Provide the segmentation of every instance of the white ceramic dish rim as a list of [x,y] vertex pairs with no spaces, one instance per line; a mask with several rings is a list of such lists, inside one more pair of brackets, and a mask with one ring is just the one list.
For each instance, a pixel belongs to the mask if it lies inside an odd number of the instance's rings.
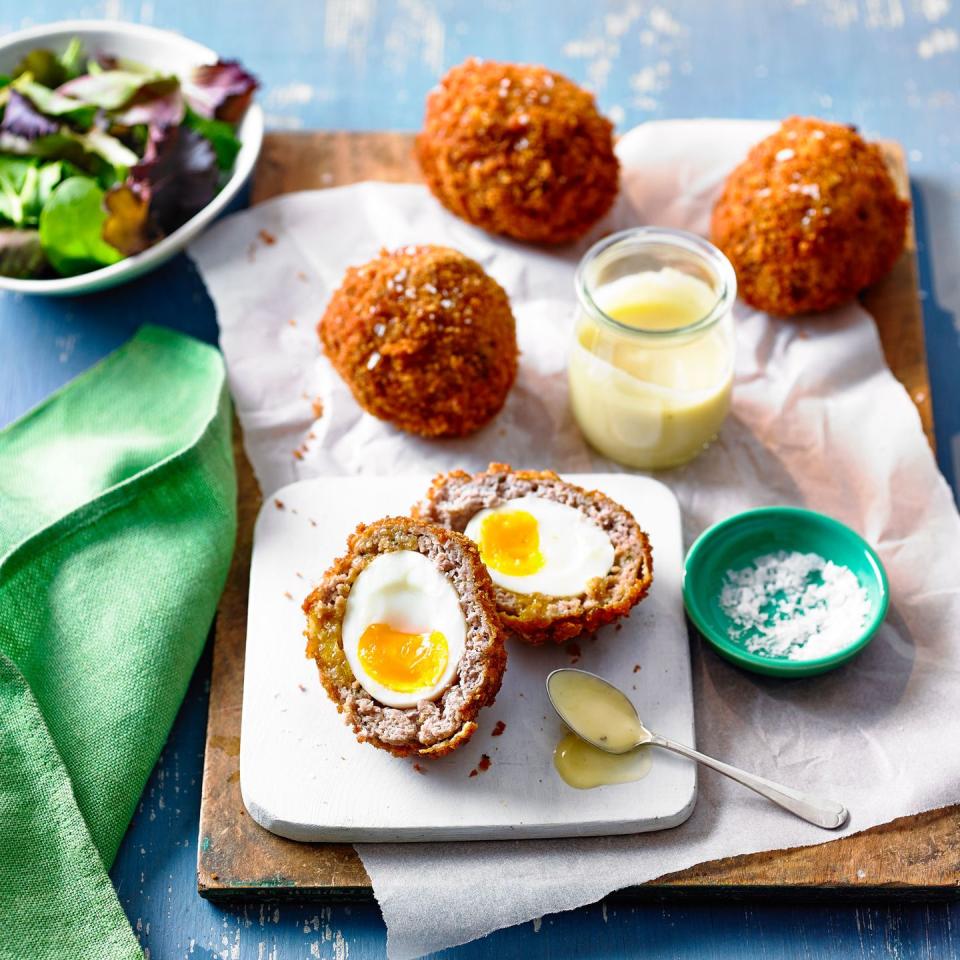
[[[180,251],[216,218],[236,196],[252,173],[262,145],[264,122],[262,109],[254,102],[247,111],[238,129],[241,146],[231,176],[210,203],[172,233],[147,250],[111,265],[78,276],[47,279],[22,279],[0,276],[0,288],[24,294],[70,295],[94,292],[132,279],[157,267]],[[123,53],[123,39],[130,37],[180,45],[197,64],[217,61],[217,53],[204,45],[171,31],[118,21],[63,20],[10,34],[0,40],[0,68],[8,51],[25,43],[42,44],[67,37],[109,33],[118,37],[117,51]]]

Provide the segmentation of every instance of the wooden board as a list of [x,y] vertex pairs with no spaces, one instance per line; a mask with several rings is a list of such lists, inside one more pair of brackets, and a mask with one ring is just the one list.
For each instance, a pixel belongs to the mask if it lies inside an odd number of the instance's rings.
[[[234,441],[239,486],[239,526],[235,556],[217,619],[202,792],[198,854],[198,891],[207,897],[360,897],[370,895],[369,879],[351,845],[303,844],[277,837],[255,824],[243,808],[239,786],[239,748],[248,581],[253,525],[260,502],[259,492],[236,429]],[[960,805],[907,818],[822,845],[736,857],[702,864],[629,891],[648,894],[785,894],[791,896],[956,896],[960,888]],[[253,203],[293,190],[323,188],[368,179],[407,182],[419,180],[410,135],[387,133],[275,133],[267,136],[253,187]],[[932,417],[917,280],[915,237],[911,228],[909,246],[891,274],[862,298],[876,319],[888,363],[917,406],[923,427],[932,444]],[[902,191],[907,192],[908,180],[904,154],[898,145],[886,144],[887,159]]]

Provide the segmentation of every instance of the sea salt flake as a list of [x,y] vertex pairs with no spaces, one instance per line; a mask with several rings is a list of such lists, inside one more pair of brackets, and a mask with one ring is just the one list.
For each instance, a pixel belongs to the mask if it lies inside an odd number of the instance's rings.
[[788,187],[789,192],[798,193],[816,200],[820,200],[821,194],[819,185],[815,183],[805,184],[791,183]]
[[738,570],[727,570],[719,599],[720,607],[731,622],[730,638],[743,644],[748,651],[764,656],[808,661],[836,654],[855,641],[862,632],[870,613],[870,601],[867,592],[850,569],[812,553],[780,551],[757,558],[751,566]]

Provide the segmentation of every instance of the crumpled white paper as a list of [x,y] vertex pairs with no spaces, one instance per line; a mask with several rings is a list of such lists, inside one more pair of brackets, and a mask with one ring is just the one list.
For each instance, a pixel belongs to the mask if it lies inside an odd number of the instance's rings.
[[[489,237],[445,213],[423,187],[370,184],[288,196],[224,220],[191,248],[217,307],[230,381],[250,457],[265,493],[295,479],[329,473],[392,473],[485,466],[491,459],[570,472],[620,469],[590,452],[568,413],[565,361],[572,326],[574,264],[585,247],[552,253]],[[831,514],[858,530],[877,547],[889,574],[893,599],[887,622],[871,645],[851,663],[823,677],[785,681],[752,676],[722,661],[693,639],[693,664],[698,744],[705,751],[773,779],[844,800],[853,814],[844,834],[960,799],[960,714],[960,524],[950,491],[937,470],[912,402],[886,366],[873,320],[857,304],[796,323],[774,320],[738,304],[738,353],[734,408],[718,442],[689,466],[658,475],[676,491],[684,511],[687,543],[707,525],[744,508],[777,503],[800,504]],[[345,268],[390,247],[421,241],[451,245],[479,260],[509,292],[517,319],[522,356],[520,376],[501,415],[479,434],[461,441],[429,442],[405,435],[361,413],[318,351],[314,327]],[[704,770],[696,810],[686,825],[654,835],[572,840],[357,846],[388,925],[390,958],[409,958],[472,939],[499,928],[594,901],[611,891],[718,857],[825,841],[837,836],[805,824],[730,781]],[[710,207],[724,176],[771,127],[767,124],[721,121],[675,121],[642,125],[620,141],[624,197],[595,235],[630,224],[657,224],[706,232]],[[318,419],[311,403],[319,396],[324,410]]]

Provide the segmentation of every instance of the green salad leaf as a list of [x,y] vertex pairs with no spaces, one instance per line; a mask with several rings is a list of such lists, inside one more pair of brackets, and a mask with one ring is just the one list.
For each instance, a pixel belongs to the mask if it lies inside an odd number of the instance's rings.
[[154,73],[139,73],[126,70],[105,70],[97,74],[87,74],[65,83],[60,89],[60,93],[106,110],[117,110],[127,105],[135,98],[148,99],[161,96],[179,87],[179,82],[176,77],[159,75]]
[[129,168],[141,161],[138,155],[116,138],[102,130],[95,127],[82,134],[75,134],[71,132],[67,135],[82,146],[88,152],[98,155],[113,167]]
[[22,193],[28,223],[37,224],[42,210],[60,182],[81,172],[65,161],[54,161],[37,166],[26,179]]
[[3,145],[11,151],[11,155],[38,158],[48,160],[67,160],[91,174],[96,173],[102,161],[94,155],[87,154],[82,143],[70,135],[66,127],[55,133],[38,137],[31,141],[8,141]]
[[139,74],[145,77],[155,77],[162,76],[162,73],[156,69],[142,62],[123,57],[112,57],[110,60],[110,69],[115,69],[124,71],[130,73]]
[[64,70],[66,75],[66,79],[72,79],[80,75],[83,71],[84,66],[83,45],[81,40],[77,37],[73,37],[68,44],[66,48],[59,58],[60,63]]
[[95,105],[84,103],[75,98],[66,96],[35,81],[30,74],[24,74],[13,81],[12,88],[28,98],[37,110],[45,116],[67,120],[82,128],[90,128],[98,109]]
[[37,165],[37,159],[30,157],[0,155],[0,174],[12,187],[15,191],[19,192],[23,186],[28,170]]
[[74,176],[65,180],[58,185],[42,209],[39,222],[39,235],[44,253],[54,269],[64,276],[71,276],[114,263],[124,258],[121,253],[102,239],[103,226],[108,214],[104,206],[104,191],[90,178]]
[[80,172],[72,165],[63,161],[44,163],[37,158],[0,155],[0,219],[19,227],[37,225],[41,211],[57,185],[64,179]]
[[28,74],[37,82],[49,88],[56,88],[68,79],[67,71],[60,59],[51,51],[47,49],[36,49],[27,53],[15,68],[13,74],[15,78]]
[[208,118],[201,116],[188,107],[183,123],[208,140],[214,149],[217,165],[221,171],[231,170],[241,147],[241,142],[235,134],[233,126],[229,122]]
[[24,216],[23,203],[18,189],[14,187],[13,182],[0,172],[0,218],[20,227],[24,222]]
[[49,160],[61,160],[68,161],[94,178],[103,185],[108,186],[124,178],[128,169],[139,162],[139,157],[118,139],[97,128],[79,134],[64,126],[59,132],[41,137],[23,145],[22,154]]

